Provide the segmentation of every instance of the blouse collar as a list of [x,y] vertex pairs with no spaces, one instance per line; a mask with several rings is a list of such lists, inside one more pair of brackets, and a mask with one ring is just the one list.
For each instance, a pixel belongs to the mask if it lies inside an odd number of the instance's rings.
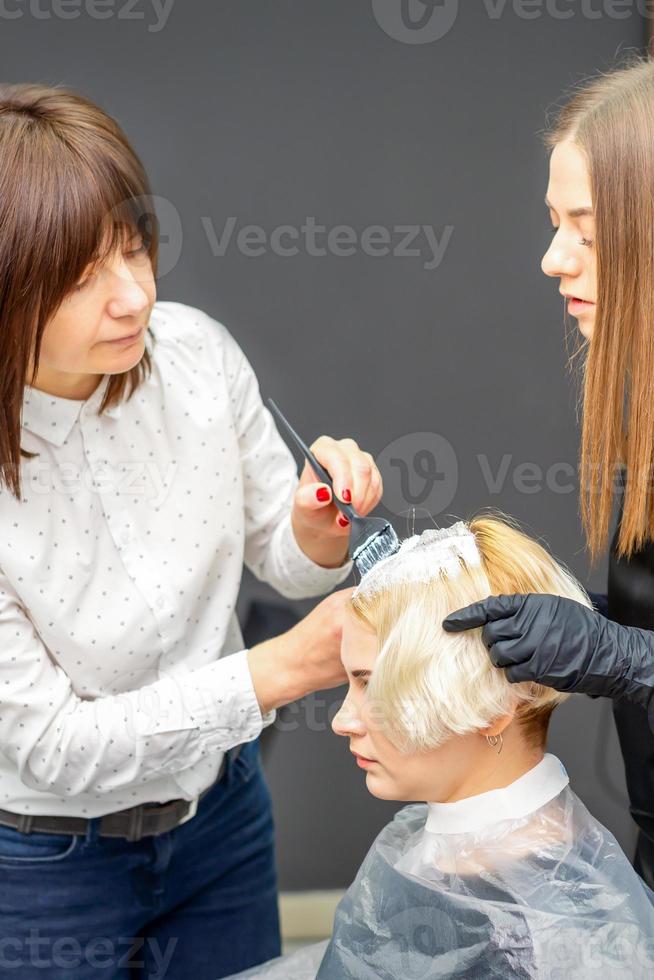
[[561,761],[554,754],[546,753],[536,766],[507,786],[456,801],[444,803],[428,803],[428,813],[425,829],[431,833],[451,834],[475,831],[506,819],[519,819],[538,809],[558,795],[569,782],[569,777]]
[[86,399],[71,399],[54,395],[28,385],[24,385],[21,424],[25,429],[57,446],[63,445],[85,405],[87,415],[98,407],[111,375],[106,374],[91,395]]
[[[112,374],[105,374],[96,388],[87,399],[70,399],[50,394],[29,385],[24,385],[21,418],[21,426],[36,435],[57,446],[63,446],[80,414],[89,415],[97,413]],[[116,419],[120,417],[123,403],[119,402],[106,408],[104,414]],[[146,343],[148,350],[152,355],[153,348],[149,333],[146,329]],[[147,380],[152,383],[152,375]]]

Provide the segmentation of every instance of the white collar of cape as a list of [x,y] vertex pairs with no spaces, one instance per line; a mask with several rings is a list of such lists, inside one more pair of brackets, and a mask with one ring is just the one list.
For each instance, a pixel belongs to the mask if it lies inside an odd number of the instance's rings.
[[543,806],[559,794],[569,782],[569,777],[561,761],[553,754],[545,753],[543,759],[534,767],[507,786],[456,801],[444,803],[428,803],[428,812],[425,828],[428,832],[442,834],[453,834],[477,831],[506,819],[521,819]]

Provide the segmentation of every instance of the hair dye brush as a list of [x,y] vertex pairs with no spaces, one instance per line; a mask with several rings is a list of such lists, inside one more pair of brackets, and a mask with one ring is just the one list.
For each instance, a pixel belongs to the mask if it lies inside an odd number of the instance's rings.
[[275,413],[300,449],[319,479],[331,488],[333,504],[350,520],[351,526],[349,542],[349,556],[354,562],[362,577],[379,561],[399,551],[400,544],[397,534],[389,522],[381,518],[359,516],[352,505],[340,501],[335,495],[332,480],[328,472],[318,461],[312,452],[288,422],[273,400],[269,397],[268,402]]

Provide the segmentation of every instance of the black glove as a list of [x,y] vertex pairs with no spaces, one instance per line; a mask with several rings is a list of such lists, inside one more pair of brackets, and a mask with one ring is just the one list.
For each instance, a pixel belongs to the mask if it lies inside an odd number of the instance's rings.
[[573,600],[553,595],[535,594],[494,595],[452,613],[443,620],[443,629],[452,632],[482,626],[482,640],[489,649],[491,659],[495,666],[505,668],[509,682],[535,681],[563,692],[577,692],[614,698],[627,698],[648,710],[650,727],[654,729],[654,632],[634,627],[623,626]]

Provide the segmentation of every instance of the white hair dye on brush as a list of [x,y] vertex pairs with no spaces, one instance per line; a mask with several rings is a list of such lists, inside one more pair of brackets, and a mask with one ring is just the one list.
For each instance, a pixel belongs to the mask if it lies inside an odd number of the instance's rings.
[[352,595],[360,594],[371,595],[394,584],[414,582],[427,582],[437,579],[443,574],[451,578],[456,577],[464,567],[472,567],[481,565],[481,557],[474,535],[463,521],[459,521],[449,527],[438,529],[428,529],[403,541],[395,553],[379,561],[365,574]]

